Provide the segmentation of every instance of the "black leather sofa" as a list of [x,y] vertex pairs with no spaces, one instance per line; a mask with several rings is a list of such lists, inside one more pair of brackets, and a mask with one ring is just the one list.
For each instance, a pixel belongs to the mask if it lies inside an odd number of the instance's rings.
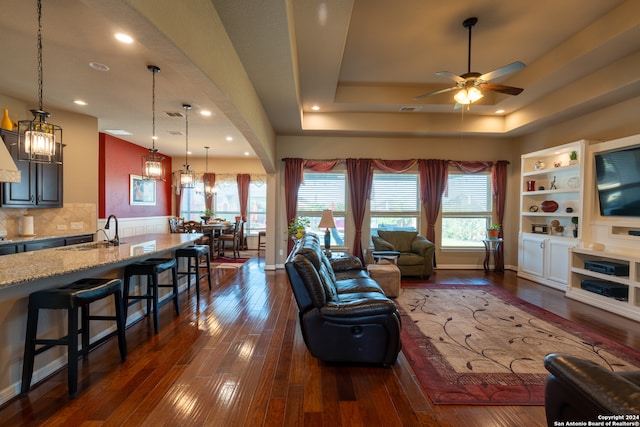
[[[622,417],[616,421],[628,421],[624,415],[640,416],[640,371],[620,372],[613,372],[591,361],[568,355],[555,354],[545,356],[544,365],[550,373],[545,388],[545,409],[548,426],[567,425],[566,421],[585,422],[598,422],[614,419],[603,417],[618,416]],[[640,421],[632,418],[632,422]]]
[[387,366],[394,364],[401,347],[400,333],[401,329],[400,315],[394,302],[386,297],[381,287],[363,269],[360,260],[355,257],[338,258],[334,260],[328,258],[322,249],[318,237],[312,234],[308,234],[299,240],[285,262],[285,267],[299,310],[300,325],[306,346],[312,355],[323,361],[330,362],[346,362],[380,364]]

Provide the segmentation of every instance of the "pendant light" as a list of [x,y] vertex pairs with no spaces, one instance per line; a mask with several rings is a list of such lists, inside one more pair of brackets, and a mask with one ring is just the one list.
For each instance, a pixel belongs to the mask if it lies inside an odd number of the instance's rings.
[[210,147],[205,146],[206,153],[205,162],[205,173],[203,181],[204,187],[204,193],[205,197],[213,197],[215,190],[215,185],[212,181],[208,172],[208,152]]
[[50,117],[50,113],[43,110],[43,72],[42,49],[42,7],[41,0],[37,0],[37,21],[38,25],[37,34],[37,61],[38,83],[38,97],[39,101],[38,108],[30,110],[34,117],[33,120],[23,120],[18,122],[18,160],[40,163],[62,163],[62,127],[46,122],[46,118]]
[[146,67],[152,74],[152,148],[149,148],[149,155],[142,156],[142,177],[146,180],[165,181],[165,158],[159,155],[155,146],[155,142],[157,138],[155,127],[155,75],[160,72],[160,68],[154,65],[150,65]]
[[188,112],[191,108],[191,105],[187,104],[182,105],[185,110],[185,149],[186,147],[185,156],[185,160],[184,169],[180,173],[180,184],[182,188],[194,188],[195,184],[195,175],[194,171],[190,170],[190,167],[188,163],[188,141],[189,133]]

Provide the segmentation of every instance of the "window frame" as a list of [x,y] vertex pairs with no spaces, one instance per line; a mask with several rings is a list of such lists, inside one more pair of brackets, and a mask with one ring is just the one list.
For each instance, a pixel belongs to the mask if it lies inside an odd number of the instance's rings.
[[[486,230],[494,221],[495,214],[494,201],[491,179],[491,174],[489,170],[471,174],[456,170],[449,170],[447,176],[447,192],[450,188],[450,177],[455,176],[475,177],[480,176],[484,177],[486,181],[486,206],[488,210],[474,211],[445,211],[444,194],[441,202],[440,217],[440,249],[445,250],[485,250],[482,240],[486,238]],[[463,245],[459,244],[448,244],[449,238],[444,236],[446,231],[445,222],[448,219],[457,219],[482,219],[484,223],[481,232],[478,229],[478,240],[467,240],[470,244]]]
[[[377,231],[380,227],[374,227],[373,222],[374,218],[388,218],[411,219],[415,219],[415,227],[412,231],[419,231],[422,217],[422,207],[420,197],[420,177],[418,172],[391,173],[379,171],[375,171],[373,177],[371,195],[369,202],[369,220],[370,236],[377,235]],[[416,210],[375,210],[376,201],[374,200],[376,179],[384,176],[390,178],[395,178],[404,179],[409,176],[415,177],[415,206]],[[394,227],[388,229],[407,230],[407,228],[400,228]],[[392,205],[398,202],[391,198]]]
[[[324,209],[331,209],[336,225],[336,231],[331,231],[331,247],[345,247],[345,238],[349,230],[347,218],[347,209],[348,177],[346,171],[336,170],[335,169],[329,172],[322,172],[304,171],[303,181],[298,189],[298,200],[296,208],[297,216],[309,219],[311,224],[305,232],[317,234],[324,243],[325,230],[322,230],[317,227]],[[301,191],[304,187],[305,182],[313,181],[312,177],[319,177],[328,175],[335,175],[341,177],[344,185],[342,192],[344,199],[335,203],[333,206],[321,206],[317,209],[301,209]],[[328,200],[335,194],[335,190],[331,190],[329,185],[322,187],[328,190],[326,200]],[[344,206],[344,209],[336,209],[336,207]]]

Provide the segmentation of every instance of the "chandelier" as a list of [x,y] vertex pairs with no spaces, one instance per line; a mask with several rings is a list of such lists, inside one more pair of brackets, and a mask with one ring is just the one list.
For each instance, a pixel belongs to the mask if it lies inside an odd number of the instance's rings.
[[155,147],[155,142],[157,138],[155,127],[155,75],[160,72],[160,68],[154,65],[150,65],[146,67],[152,74],[152,148],[149,148],[149,154],[142,157],[142,177],[146,180],[165,181],[165,158],[159,155],[158,151]]
[[182,105],[185,110],[185,160],[184,169],[180,173],[180,184],[182,188],[194,188],[195,184],[195,175],[194,171],[190,170],[190,166],[188,163],[188,143],[189,133],[188,112],[191,108],[191,105],[187,104]]
[[37,0],[37,21],[38,25],[37,34],[37,60],[38,82],[38,97],[39,101],[38,108],[30,110],[33,115],[33,120],[23,120],[18,122],[18,160],[40,163],[62,163],[62,127],[47,122],[46,119],[50,117],[50,113],[43,110],[43,72],[42,49],[42,7],[41,0]]

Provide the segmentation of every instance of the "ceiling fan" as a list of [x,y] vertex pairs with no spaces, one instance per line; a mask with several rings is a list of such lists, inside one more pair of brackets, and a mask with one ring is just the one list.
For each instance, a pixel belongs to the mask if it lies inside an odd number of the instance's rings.
[[421,95],[414,97],[413,100],[420,100],[427,97],[452,91],[458,90],[454,98],[458,104],[465,105],[471,104],[483,97],[483,90],[487,90],[512,95],[519,95],[523,90],[522,88],[489,83],[492,80],[505,75],[519,70],[525,68],[525,64],[519,61],[514,62],[485,74],[481,74],[477,72],[471,72],[471,30],[478,21],[478,17],[472,17],[464,20],[462,25],[469,30],[468,53],[468,69],[466,73],[459,76],[447,71],[436,72],[437,75],[449,78],[456,82],[455,86]]

